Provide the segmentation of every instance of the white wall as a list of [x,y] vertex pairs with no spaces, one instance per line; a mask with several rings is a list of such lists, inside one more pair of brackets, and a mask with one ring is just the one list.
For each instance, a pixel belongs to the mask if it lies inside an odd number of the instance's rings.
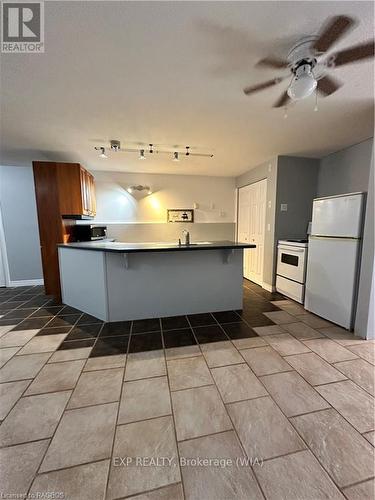
[[[235,178],[194,176],[146,174],[94,171],[96,187],[97,209],[96,221],[108,223],[125,222],[156,222],[165,223],[167,218],[167,209],[179,208],[183,209],[192,208],[194,203],[198,203],[199,208],[195,210],[195,223],[235,223]],[[154,194],[147,196],[140,194],[129,194],[126,189],[130,186],[139,184],[150,186]]]
[[5,240],[5,244],[11,285],[16,285],[18,281],[34,281],[39,282],[42,278],[42,273],[39,236],[32,167],[0,166],[0,204]]

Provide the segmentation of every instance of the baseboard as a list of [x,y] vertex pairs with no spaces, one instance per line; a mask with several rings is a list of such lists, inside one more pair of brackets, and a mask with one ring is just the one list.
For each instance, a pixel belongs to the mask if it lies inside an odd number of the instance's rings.
[[10,281],[8,286],[11,287],[31,286],[45,285],[44,284],[44,280],[42,279],[35,279],[31,280],[20,280]]
[[267,291],[271,292],[275,292],[276,290],[275,286],[270,285],[266,283],[263,283],[261,287]]

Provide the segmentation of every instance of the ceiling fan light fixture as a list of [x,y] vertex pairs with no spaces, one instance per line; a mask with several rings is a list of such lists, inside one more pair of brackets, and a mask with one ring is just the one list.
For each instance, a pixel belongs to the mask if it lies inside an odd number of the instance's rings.
[[300,100],[305,98],[309,96],[313,93],[317,86],[317,81],[312,73],[310,65],[303,65],[296,70],[296,74],[287,90],[287,93],[290,98],[294,100]]

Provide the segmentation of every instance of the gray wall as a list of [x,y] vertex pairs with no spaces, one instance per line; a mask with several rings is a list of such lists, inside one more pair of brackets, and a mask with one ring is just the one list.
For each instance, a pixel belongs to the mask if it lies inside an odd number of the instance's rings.
[[364,191],[368,191],[368,185],[371,159],[373,142],[373,137],[367,140],[332,154],[322,159],[320,165],[318,181],[318,196],[322,197],[327,196],[346,193]]
[[276,250],[275,233],[275,209],[278,165],[277,158],[273,158],[273,159],[258,166],[245,173],[236,179],[236,186],[239,188],[259,181],[263,179],[267,179],[267,201],[266,224],[265,244],[264,253],[264,282],[269,286],[273,286],[275,279]]
[[2,216],[10,277],[10,281],[42,279],[42,273],[38,225],[37,218],[33,175],[31,167],[18,167],[0,166],[0,205]]
[[[285,156],[278,156],[278,163],[277,187],[276,196],[276,240],[288,238],[305,238],[306,234],[307,226],[312,217],[312,204],[317,192],[318,175],[319,167],[319,160],[305,158]],[[281,211],[280,204],[287,204],[287,211]]]
[[374,297],[373,293],[374,279],[374,190],[374,159],[372,154],[367,197],[366,211],[364,231],[359,288],[357,310],[355,324],[355,332],[362,337],[375,339],[375,332],[373,319],[374,313]]

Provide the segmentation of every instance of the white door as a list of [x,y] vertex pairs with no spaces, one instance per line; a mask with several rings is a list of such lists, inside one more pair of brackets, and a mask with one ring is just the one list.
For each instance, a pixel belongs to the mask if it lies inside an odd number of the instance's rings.
[[254,243],[256,248],[244,251],[244,277],[260,285],[263,285],[263,272],[264,250],[266,206],[267,179],[258,182],[239,189],[238,231],[238,241],[246,243]]
[[364,194],[352,194],[350,195],[345,195],[328,198],[323,198],[314,200],[313,205],[312,230],[311,234],[315,236],[347,237],[356,238],[360,237],[362,225],[362,211]]
[[310,311],[347,329],[353,327],[353,304],[356,291],[357,264],[359,248],[359,240],[348,239],[309,237],[309,249],[307,270],[305,304],[305,308]]

